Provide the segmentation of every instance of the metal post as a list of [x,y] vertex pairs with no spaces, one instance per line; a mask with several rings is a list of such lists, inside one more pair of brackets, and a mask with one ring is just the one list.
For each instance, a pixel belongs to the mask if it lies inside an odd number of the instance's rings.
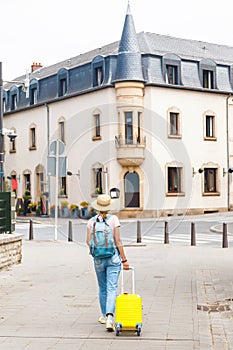
[[191,224],[191,246],[196,246],[196,235],[195,228],[195,224],[193,221]]
[[3,87],[2,68],[2,62],[0,62],[0,192],[4,192],[4,138],[2,134],[3,126]]
[[168,227],[168,223],[169,222],[165,221],[164,232],[164,244],[169,244],[169,238]]
[[222,244],[222,248],[228,248],[228,244],[227,231],[227,224],[225,223],[223,223],[223,231]]
[[141,221],[138,220],[137,223],[137,243],[141,243]]
[[33,222],[30,218],[29,232],[29,240],[33,240],[34,236],[33,238]]
[[68,242],[73,242],[73,238],[72,227],[72,222],[73,221],[69,220],[68,233]]

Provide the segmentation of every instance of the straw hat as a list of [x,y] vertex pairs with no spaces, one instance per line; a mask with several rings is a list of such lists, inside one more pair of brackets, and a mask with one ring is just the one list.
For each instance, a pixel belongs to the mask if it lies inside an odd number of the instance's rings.
[[102,212],[109,211],[111,208],[111,200],[110,196],[105,194],[102,194],[97,197],[97,198],[92,204],[91,206],[96,210],[99,211],[104,211]]

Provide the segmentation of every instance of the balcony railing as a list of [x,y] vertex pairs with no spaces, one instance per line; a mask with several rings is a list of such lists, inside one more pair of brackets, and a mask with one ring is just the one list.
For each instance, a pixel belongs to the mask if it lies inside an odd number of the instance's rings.
[[141,147],[146,146],[146,136],[142,137],[138,136],[137,135],[135,139],[128,139],[124,138],[120,135],[121,136],[115,136],[115,143],[117,148],[120,147],[133,147],[131,146],[137,147]]
[[123,166],[138,166],[142,164],[145,158],[145,153],[146,137],[141,138],[137,137],[133,140],[126,139],[120,136],[115,136],[115,142],[117,150],[117,159],[119,163]]

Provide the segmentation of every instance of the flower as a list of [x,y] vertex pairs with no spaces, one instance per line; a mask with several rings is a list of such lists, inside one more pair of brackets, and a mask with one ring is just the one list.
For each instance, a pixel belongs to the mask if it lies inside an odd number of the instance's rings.
[[70,210],[72,210],[72,211],[78,208],[78,205],[76,204],[71,204],[70,206]]
[[28,208],[38,207],[37,206],[37,202],[30,202],[32,203],[28,204]]
[[60,203],[62,208],[68,208],[69,202],[67,201],[63,201]]
[[80,203],[80,206],[83,207],[88,207],[89,203],[90,202],[84,201]]

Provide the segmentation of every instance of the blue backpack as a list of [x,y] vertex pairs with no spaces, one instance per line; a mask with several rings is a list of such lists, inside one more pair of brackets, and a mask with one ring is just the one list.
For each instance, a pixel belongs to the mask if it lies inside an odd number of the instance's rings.
[[112,231],[110,227],[107,222],[111,216],[109,213],[106,218],[102,221],[99,221],[98,216],[97,214],[93,219],[94,220],[92,234],[90,242],[90,254],[95,258],[108,258],[115,254],[115,245]]

